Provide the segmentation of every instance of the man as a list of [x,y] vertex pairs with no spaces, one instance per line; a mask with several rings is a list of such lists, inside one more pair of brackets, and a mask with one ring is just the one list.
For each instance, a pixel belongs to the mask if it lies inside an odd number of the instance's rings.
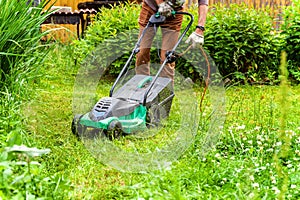
[[[139,18],[140,35],[148,22],[150,17],[154,14],[158,12],[162,15],[166,16],[166,21],[160,26],[162,31],[162,48],[160,54],[161,63],[165,60],[167,51],[172,50],[178,40],[180,32],[182,21],[182,15],[177,15],[174,17],[171,13],[173,10],[178,11],[182,11],[183,9],[184,0],[143,0],[142,7]],[[155,35],[155,31],[153,28],[149,28],[141,42],[140,51],[136,57],[136,66],[135,70],[137,74],[150,75],[150,50],[153,39]],[[204,44],[204,36],[206,17],[208,9],[208,0],[198,0],[198,24],[195,29],[195,30],[189,37],[186,42],[192,44],[194,48],[197,44],[202,45]],[[175,62],[171,63],[167,63],[160,75],[160,76],[169,78],[174,80]]]

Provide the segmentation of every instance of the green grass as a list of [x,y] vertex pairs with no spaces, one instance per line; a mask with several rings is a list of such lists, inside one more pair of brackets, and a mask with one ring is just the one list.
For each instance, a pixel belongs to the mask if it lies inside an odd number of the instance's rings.
[[[1,1],[3,22],[0,26],[4,33],[1,42],[1,58],[0,128],[0,199],[33,199],[39,197],[49,199],[300,199],[300,181],[299,165],[300,155],[300,116],[299,102],[300,86],[289,87],[284,75],[281,86],[233,86],[226,89],[226,121],[221,130],[219,126],[215,130],[220,131],[221,136],[214,149],[210,151],[202,146],[201,139],[208,127],[211,105],[209,100],[210,90],[205,98],[204,111],[200,117],[199,130],[194,142],[172,166],[147,173],[124,173],[100,162],[71,132],[73,88],[78,68],[75,64],[82,52],[74,50],[71,46],[58,45],[53,49],[40,44],[41,33],[39,28],[47,14],[41,15],[41,9],[28,15],[28,7],[16,1]],[[165,126],[157,135],[143,140],[129,137],[114,142],[125,150],[144,152],[166,144],[168,134],[173,136],[175,127],[179,127],[181,116],[187,113],[181,112],[177,102],[180,93],[177,94],[173,107],[174,112]],[[23,153],[9,152],[5,147],[15,144],[23,144],[41,149],[49,148],[51,152],[42,156],[33,158]],[[108,79],[99,85],[99,96],[107,96],[112,82]],[[112,161],[118,157],[108,150],[106,161]],[[199,99],[202,91],[199,89],[195,95]],[[190,94],[185,94],[187,101],[192,99]],[[99,40],[99,34],[91,35]],[[176,142],[170,150],[176,150]],[[120,17],[124,12],[116,12]],[[127,15],[135,19],[135,15]],[[83,46],[89,50],[88,44]],[[131,162],[131,167],[136,164]]]
[[[64,185],[68,185],[68,182],[59,181],[61,177],[53,175],[46,176],[41,172],[45,169],[40,165],[32,155],[27,155],[29,151],[37,150],[34,148],[29,150],[26,146],[11,147],[14,145],[22,145],[27,144],[26,120],[20,111],[23,105],[34,96],[35,91],[33,85],[38,84],[41,75],[40,68],[48,52],[52,50],[50,44],[46,43],[41,44],[41,38],[45,36],[46,32],[41,33],[40,27],[50,13],[42,9],[50,2],[44,1],[38,7],[32,8],[24,1],[13,0],[9,1],[0,1],[0,7],[2,8],[0,12],[0,31],[2,35],[0,42],[0,127],[0,199],[32,199],[37,196],[41,197],[46,196],[50,198],[54,196],[58,198],[64,193]],[[60,183],[60,187],[56,187],[56,183]]]
[[[203,157],[201,145],[198,137],[185,153],[172,165],[170,169],[160,170],[144,174],[134,173],[124,173],[103,164],[89,153],[82,143],[71,132],[70,127],[73,116],[72,109],[72,94],[77,68],[69,56],[74,52],[70,47],[58,47],[47,59],[44,69],[46,74],[38,85],[36,98],[24,105],[23,110],[29,132],[27,138],[31,146],[51,149],[51,153],[40,158],[45,176],[53,176],[62,177],[65,182],[71,181],[64,191],[66,198],[83,199],[202,199],[275,199],[287,187],[285,194],[286,199],[300,199],[300,174],[299,170],[300,150],[300,114],[299,103],[300,86],[289,87],[284,98],[286,103],[282,104],[282,89],[278,86],[233,86],[226,89],[226,121],[223,127],[220,139],[213,150]],[[288,109],[284,125],[284,131],[291,139],[291,145],[288,149],[288,155],[277,160],[273,157],[279,152],[284,143],[280,135],[282,124],[281,118],[283,109]],[[111,83],[107,82],[103,87],[104,96]],[[289,182],[283,182],[285,176]],[[146,141],[143,146],[148,149]],[[287,104],[289,108],[283,108]],[[205,105],[209,106],[209,101]],[[62,187],[59,183],[57,187]],[[209,112],[208,108],[205,112]]]

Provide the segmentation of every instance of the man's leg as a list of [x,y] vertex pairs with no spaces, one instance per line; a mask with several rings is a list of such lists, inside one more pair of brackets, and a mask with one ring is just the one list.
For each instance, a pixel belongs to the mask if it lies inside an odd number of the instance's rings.
[[[166,56],[166,52],[172,50],[176,43],[177,43],[180,32],[182,21],[182,15],[176,15],[174,19],[172,16],[167,19],[166,23],[162,25],[162,42],[161,59],[161,63],[165,60]],[[162,77],[167,77],[173,80],[174,82],[175,66],[175,62],[171,62],[173,63],[167,63],[160,75]]]
[[[150,51],[153,39],[155,35],[155,31],[153,27],[149,27],[146,31],[140,45],[140,50],[138,54],[137,52],[136,59],[136,66],[135,68],[136,74],[150,75]],[[139,37],[140,37],[150,18],[155,12],[145,3],[143,3],[139,18],[139,26],[140,28],[139,33]]]
[[[170,51],[175,45],[178,39],[179,34],[180,33],[174,30],[167,29],[163,28],[165,29],[162,29],[163,34],[162,43],[162,49],[160,54],[161,56],[161,64],[166,59],[166,55],[167,51]],[[162,77],[167,77],[171,79],[173,81],[175,73],[175,62],[171,62],[173,63],[167,63],[163,69],[160,75]]]

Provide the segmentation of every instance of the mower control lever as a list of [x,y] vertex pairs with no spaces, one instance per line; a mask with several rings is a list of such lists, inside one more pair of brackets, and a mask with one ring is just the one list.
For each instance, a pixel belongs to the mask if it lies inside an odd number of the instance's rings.
[[166,17],[162,15],[155,13],[157,14],[152,15],[149,20],[150,23],[153,24],[161,24],[165,22],[166,18]]

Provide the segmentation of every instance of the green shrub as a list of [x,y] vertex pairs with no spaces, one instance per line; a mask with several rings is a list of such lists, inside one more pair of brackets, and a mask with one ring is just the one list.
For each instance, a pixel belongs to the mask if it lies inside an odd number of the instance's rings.
[[300,1],[298,0],[294,0],[292,5],[287,7],[284,12],[284,22],[282,26],[282,34],[285,40],[285,44],[283,46],[283,50],[287,52],[288,58],[287,56],[288,62],[288,68],[290,75],[291,78],[298,82],[300,82]]
[[118,34],[126,31],[138,28],[138,18],[140,10],[140,5],[131,3],[127,3],[116,6],[111,7],[113,8],[107,8],[103,7],[93,20],[95,21],[89,26],[87,30],[83,39],[78,41],[74,41],[74,45],[75,49],[74,59],[77,63],[81,63],[86,56],[94,50],[94,48],[106,39],[114,37]]
[[[126,3],[112,8],[104,8],[96,17],[93,24],[88,29],[86,33],[85,38],[79,41],[74,41],[75,51],[76,53],[74,58],[76,62],[84,65],[88,65],[88,62],[93,62],[93,65],[101,66],[105,67],[109,65],[108,72],[111,75],[116,76],[120,71],[126,62],[138,38],[138,19],[141,6],[142,5]],[[179,72],[185,76],[189,76],[194,80],[199,78],[199,73],[194,72],[198,72],[188,61],[183,58],[179,58],[176,67]],[[158,50],[157,48],[152,48],[151,53],[151,61],[155,63],[159,63]],[[187,18],[184,16],[183,27],[184,29],[188,22]],[[134,67],[135,58],[133,58],[132,64]],[[106,62],[115,61],[110,64]],[[91,54],[87,58],[87,54]],[[107,54],[112,52],[112,55]],[[180,44],[184,44],[184,41]],[[188,45],[182,45],[186,47]]]
[[[222,75],[231,79],[237,78],[244,79],[251,79],[251,81],[271,80],[272,82],[277,76],[279,61],[279,50],[282,44],[282,37],[275,32],[272,27],[272,19],[267,13],[260,10],[251,9],[243,5],[232,4],[229,8],[218,5],[214,6],[208,14],[206,28],[204,48],[213,60],[209,60],[217,66]],[[137,39],[137,35],[132,34],[132,36],[119,34],[120,33],[138,28],[138,17],[140,9],[140,5],[134,4],[125,4],[120,7],[116,7],[109,9],[105,8],[102,12],[98,14],[93,25],[89,27],[84,40],[79,41],[75,41],[76,52],[75,59],[81,63],[83,59],[87,55],[99,44],[106,47],[101,50],[97,49],[96,56],[104,53],[113,52],[108,49],[119,47],[123,52],[123,57],[119,57],[110,67],[109,72],[114,75],[118,74],[121,68],[125,63],[133,46],[122,46],[130,41],[133,45]],[[190,77],[194,80],[199,79],[199,75],[204,72],[197,69],[191,60],[196,55],[188,55],[189,53],[185,55],[190,59],[181,58],[177,60],[176,68],[182,75]],[[194,23],[181,44],[180,52],[187,46],[184,42],[188,35],[193,31],[198,19],[197,8],[198,7],[194,6],[186,10],[194,15],[195,19]],[[182,31],[188,23],[188,18],[184,17]],[[157,60],[157,55],[155,51],[151,55],[153,60]],[[107,55],[107,57],[113,57],[118,55]]]
[[225,7],[221,5],[217,5],[212,8],[207,18],[207,30],[205,33],[205,43],[204,48],[207,49],[213,59],[218,67],[221,74],[231,79],[236,77],[234,75],[242,75],[243,78],[250,78],[254,80],[273,77],[274,73],[278,71],[278,67],[279,60],[278,53],[278,49],[281,43],[280,38],[275,37],[276,35],[273,30],[272,25],[272,19],[266,12],[249,8],[245,5],[231,4],[230,7]]

